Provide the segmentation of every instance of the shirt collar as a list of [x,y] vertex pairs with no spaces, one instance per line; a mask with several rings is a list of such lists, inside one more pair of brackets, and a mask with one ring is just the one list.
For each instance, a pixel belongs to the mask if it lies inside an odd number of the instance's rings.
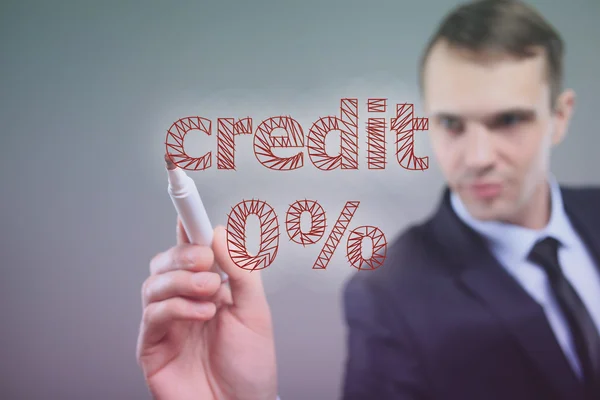
[[485,238],[491,246],[492,250],[510,253],[520,260],[524,260],[535,243],[540,239],[547,236],[555,237],[563,246],[569,246],[573,244],[572,229],[565,211],[560,188],[554,176],[550,175],[547,182],[550,186],[551,204],[551,212],[549,222],[543,229],[537,230],[530,229],[515,225],[496,221],[481,221],[472,217],[458,196],[453,191],[450,196],[451,205],[455,212],[461,220]]

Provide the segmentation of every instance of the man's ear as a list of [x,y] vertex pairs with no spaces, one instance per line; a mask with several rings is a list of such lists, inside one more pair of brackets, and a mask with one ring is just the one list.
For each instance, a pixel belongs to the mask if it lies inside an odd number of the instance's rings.
[[553,118],[555,127],[552,139],[552,144],[555,145],[559,144],[564,138],[568,130],[569,124],[574,110],[576,97],[575,92],[571,89],[566,89],[557,99]]

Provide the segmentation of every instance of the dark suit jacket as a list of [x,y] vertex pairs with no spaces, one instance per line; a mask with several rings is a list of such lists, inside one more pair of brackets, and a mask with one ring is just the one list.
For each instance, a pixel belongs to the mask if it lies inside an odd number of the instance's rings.
[[[348,331],[348,351],[343,388],[343,400],[418,400],[450,399],[463,400],[551,400],[555,399],[574,400],[584,399],[582,389],[554,335],[541,307],[497,261],[484,244],[483,239],[459,220],[449,204],[449,192],[446,187],[437,212],[422,224],[412,225],[389,246],[384,265],[374,271],[359,271],[347,282],[344,292],[344,308]],[[600,266],[600,189],[561,187],[565,208],[571,220]]]

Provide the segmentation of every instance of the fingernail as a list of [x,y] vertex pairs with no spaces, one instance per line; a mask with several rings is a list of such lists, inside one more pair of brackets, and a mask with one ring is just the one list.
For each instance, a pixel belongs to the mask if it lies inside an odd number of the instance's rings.
[[204,286],[206,283],[206,279],[203,273],[197,273],[192,275],[192,281],[195,285],[200,286]]
[[192,276],[192,280],[194,284],[201,288],[205,287],[211,283],[212,283],[215,278],[216,280],[216,276],[214,274],[206,273],[197,273]]
[[206,315],[210,313],[213,307],[214,306],[210,303],[197,303],[195,306],[197,312],[202,315]]

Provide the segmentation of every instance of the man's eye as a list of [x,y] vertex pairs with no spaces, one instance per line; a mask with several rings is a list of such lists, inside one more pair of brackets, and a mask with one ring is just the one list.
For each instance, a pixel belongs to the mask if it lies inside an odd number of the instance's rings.
[[460,132],[462,129],[462,124],[460,120],[459,119],[451,118],[442,118],[440,121],[442,127],[449,131],[456,132]]
[[517,124],[522,121],[522,117],[516,114],[505,114],[507,115],[503,115],[496,121],[496,125],[499,127],[508,127],[513,126]]

